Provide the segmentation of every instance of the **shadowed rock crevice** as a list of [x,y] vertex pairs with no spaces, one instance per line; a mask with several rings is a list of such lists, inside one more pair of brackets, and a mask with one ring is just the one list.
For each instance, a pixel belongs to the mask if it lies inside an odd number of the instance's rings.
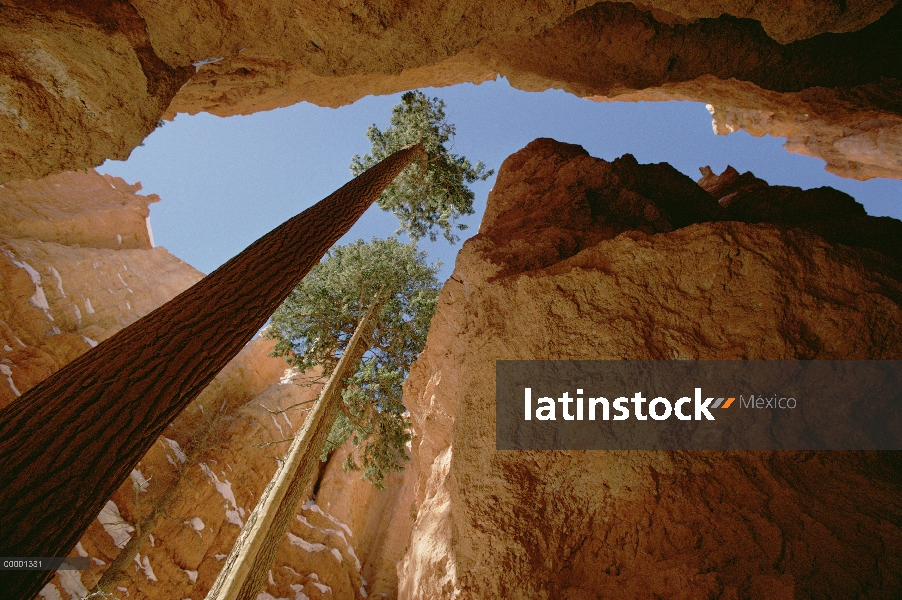
[[723,80],[736,79],[752,83],[763,89],[778,92],[797,92],[810,87],[851,87],[902,76],[902,51],[896,42],[902,29],[902,6],[895,7],[878,21],[857,32],[842,34],[822,34],[809,39],[781,45],[768,36],[757,21],[726,16],[684,24],[666,24],[628,3],[602,2],[576,13],[554,28],[530,38],[507,36],[485,41],[478,47],[483,57],[501,73],[510,73],[515,86],[522,77],[528,86],[529,77],[563,83],[563,88],[579,96],[604,95],[615,96],[626,92],[694,80],[707,74]]
[[770,223],[787,227],[797,227],[816,233],[829,242],[874,250],[902,264],[902,222],[889,217],[875,217],[867,215],[863,206],[847,194],[828,187],[806,190],[788,186],[770,186],[747,171],[741,175],[729,166],[719,177],[706,168],[701,169],[703,177],[698,184],[716,198],[730,219],[750,223]]

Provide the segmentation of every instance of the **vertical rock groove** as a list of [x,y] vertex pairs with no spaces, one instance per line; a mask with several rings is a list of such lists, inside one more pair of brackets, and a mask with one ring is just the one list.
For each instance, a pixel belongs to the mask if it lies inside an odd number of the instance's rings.
[[[399,151],[305,211],[268,233],[193,287],[83,355],[0,411],[0,556],[66,556],[108,498],[116,490],[167,425],[248,342],[287,295],[327,251],[348,230],[403,168],[424,151],[419,144]],[[52,571],[0,572],[0,587],[8,598],[32,598],[52,575]]]

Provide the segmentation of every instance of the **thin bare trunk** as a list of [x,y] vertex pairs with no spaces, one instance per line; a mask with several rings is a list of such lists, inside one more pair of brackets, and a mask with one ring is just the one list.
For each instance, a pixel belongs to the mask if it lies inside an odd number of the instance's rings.
[[[61,369],[0,411],[0,556],[42,557],[67,556],[102,507],[166,427],[258,331],[292,289],[352,225],[411,160],[425,157],[421,144],[395,153],[322,201],[268,233],[202,281]],[[0,571],[0,588],[8,599],[31,599],[54,574],[47,571]]]
[[[157,525],[181,497],[183,490],[181,485],[185,478],[186,469],[199,463],[201,456],[215,443],[221,440],[225,430],[235,419],[225,411],[225,403],[222,408],[213,414],[194,438],[189,441],[185,448],[185,461],[176,467],[176,478],[164,491],[160,497],[153,501],[149,513],[138,518],[134,525],[136,531],[105,570],[88,597],[104,598],[109,596],[117,585],[127,578],[121,571],[131,566],[141,547],[148,541],[147,536],[152,533]],[[135,511],[140,514],[138,495],[136,491]]]
[[[101,598],[109,596],[118,583],[124,582],[128,577],[122,572],[132,564],[141,547],[147,540],[147,534],[154,529],[165,512],[164,508],[172,503],[176,495],[176,487],[168,489],[161,502],[161,506],[156,508],[147,516],[135,524],[135,531],[133,535],[104,572],[94,588],[90,590],[89,598],[96,597]],[[167,506],[162,506],[163,502]]]
[[378,294],[358,325],[341,358],[281,464],[243,528],[216,581],[208,593],[206,600],[252,600],[257,597],[268,572],[272,567],[276,552],[288,529],[292,517],[308,483],[315,472],[328,436],[337,418],[341,404],[341,393],[344,381],[352,372],[369,346],[372,331],[371,318],[378,305]]

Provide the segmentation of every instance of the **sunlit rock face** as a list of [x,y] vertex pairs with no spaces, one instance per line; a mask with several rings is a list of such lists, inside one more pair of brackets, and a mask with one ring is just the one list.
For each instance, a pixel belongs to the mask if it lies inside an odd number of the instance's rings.
[[203,275],[162,248],[153,247],[148,205],[159,198],[137,194],[141,185],[129,185],[118,178],[91,172],[67,172],[36,181],[7,182],[0,190],[0,212],[5,216],[0,226],[0,354],[4,376],[0,386],[0,404],[5,405],[79,355],[199,281]]
[[516,87],[530,91],[557,88],[598,100],[692,100],[711,104],[718,133],[739,129],[789,137],[787,149],[823,158],[831,170],[846,177],[901,177],[897,131],[902,124],[898,99],[902,65],[898,41],[902,11],[891,2],[810,0],[803,3],[652,0],[644,3],[535,1],[522,3],[421,2],[414,8],[402,3],[287,1],[260,3],[240,0],[225,2],[212,11],[208,2],[139,0],[111,4],[22,0],[0,7],[0,169],[0,182],[98,165],[105,158],[124,158],[164,117],[204,111],[220,115],[247,114],[306,101],[338,107],[370,94],[385,94],[413,88],[485,81],[502,74]]
[[[504,452],[495,450],[495,359],[899,359],[902,355],[902,276],[898,262],[865,240],[828,241],[838,209],[850,225],[866,217],[852,199],[833,191],[770,187],[750,174],[705,172],[700,185],[666,165],[638,165],[629,155],[609,163],[589,156],[582,148],[545,139],[533,142],[503,163],[478,235],[466,242],[443,290],[425,351],[415,363],[404,394],[415,425],[416,519],[407,553],[399,566],[401,598],[724,598],[895,597],[902,593],[902,476],[898,457],[872,453],[830,452]],[[808,193],[828,200],[793,205]]]
[[9,182],[0,189],[0,211],[5,216],[0,225],[0,235],[37,240],[75,247],[102,248],[114,250],[135,249],[147,250],[154,247],[153,237],[149,222],[149,204],[160,201],[156,194],[140,195],[141,184],[130,185],[120,178],[87,170],[82,172],[67,172],[36,180]]
[[[268,356],[274,342],[257,339],[247,345],[154,444],[81,539],[75,552],[92,558],[90,572],[60,572],[42,592],[44,598],[79,598],[94,585],[132,536],[141,536],[142,544],[117,583],[116,598],[202,598],[213,583],[243,524],[277,467],[320,386],[288,370],[283,360]],[[138,194],[141,186],[90,171],[64,173],[39,180],[7,183],[0,190],[0,348],[0,404],[5,405],[72,360],[197,282],[204,275],[152,243],[147,206],[160,198]],[[362,598],[372,593],[394,597],[397,587],[396,564],[404,553],[412,519],[414,471],[391,474],[382,493],[340,466],[350,447],[342,447],[322,468],[318,480],[312,483],[279,553],[264,592],[276,598]],[[145,521],[156,513],[152,526]]]

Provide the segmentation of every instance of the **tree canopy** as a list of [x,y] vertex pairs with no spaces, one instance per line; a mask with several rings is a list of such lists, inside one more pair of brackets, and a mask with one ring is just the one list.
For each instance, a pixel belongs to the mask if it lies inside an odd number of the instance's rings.
[[368,243],[362,240],[343,246],[335,246],[291,293],[273,316],[267,336],[277,341],[272,355],[286,357],[287,362],[304,372],[319,364],[325,376],[329,376],[373,298],[378,294],[378,307],[368,346],[353,375],[345,380],[343,409],[331,433],[322,458],[350,437],[358,448],[346,459],[345,468],[363,470],[363,477],[380,487],[387,471],[402,469],[401,462],[407,458],[404,447],[409,440],[409,420],[401,400],[403,383],[415,358],[423,349],[431,318],[435,312],[439,287],[436,277],[440,264],[427,265],[425,253],[417,250],[414,243],[402,244],[396,238],[374,239]]
[[430,98],[418,90],[403,94],[401,103],[393,108],[389,126],[383,132],[373,123],[365,134],[372,143],[371,153],[363,156],[354,155],[350,167],[355,177],[399,149],[422,140],[428,157],[425,164],[412,162],[383,192],[377,201],[378,206],[395,214],[401,226],[397,233],[404,231],[415,241],[427,235],[434,242],[440,231],[451,244],[460,238],[453,233],[453,229],[464,230],[468,226],[455,223],[459,217],[473,214],[474,194],[466,184],[486,179],[494,173],[480,161],[474,165],[465,157],[450,153],[456,126],[446,123],[445,102],[436,97]]

